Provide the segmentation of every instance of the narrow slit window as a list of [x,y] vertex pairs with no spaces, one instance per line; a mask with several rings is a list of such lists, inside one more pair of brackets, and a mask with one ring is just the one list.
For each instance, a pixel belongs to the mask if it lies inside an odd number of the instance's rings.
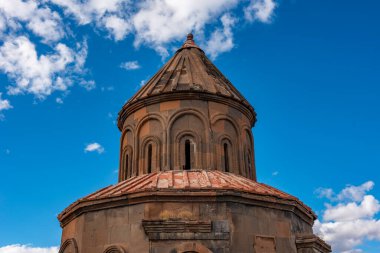
[[150,143],[148,146],[148,161],[147,172],[150,173],[152,172],[152,146]]
[[252,171],[252,166],[250,154],[250,150],[248,150],[247,158],[248,164],[248,169],[249,177],[251,175]]
[[127,153],[126,157],[126,161],[124,162],[126,162],[125,167],[126,168],[125,171],[125,177],[127,177],[129,173],[128,171],[129,169],[129,156]]
[[224,143],[224,167],[226,172],[229,172],[230,171],[229,164],[228,148],[228,144],[226,143]]
[[190,170],[191,168],[191,155],[190,146],[190,142],[191,141],[187,140],[185,142],[185,170]]

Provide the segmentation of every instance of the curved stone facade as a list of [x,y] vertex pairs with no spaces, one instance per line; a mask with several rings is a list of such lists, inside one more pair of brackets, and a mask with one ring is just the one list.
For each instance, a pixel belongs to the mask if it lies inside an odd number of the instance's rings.
[[[192,169],[217,170],[235,173],[251,179],[256,180],[253,138],[250,121],[241,111],[225,104],[200,100],[175,100],[171,101],[161,102],[143,108],[131,114],[125,119],[122,130],[121,145],[120,151],[121,155],[120,163],[119,182],[131,177],[158,171]],[[190,167],[186,169],[186,143],[190,143]]]
[[145,203],[140,203],[85,212],[65,225],[62,239],[73,237],[77,238],[79,253],[123,252],[121,251],[105,251],[112,245],[118,245],[130,253],[183,253],[185,244],[200,245],[192,252],[224,252],[239,253],[244,252],[269,253],[273,251],[254,251],[255,247],[259,249],[266,240],[270,240],[270,246],[275,247],[276,252],[297,253],[296,237],[312,234],[311,225],[291,211],[284,211],[277,207],[269,208],[265,207],[265,203],[244,200],[239,198],[222,201],[211,197],[192,197],[181,195],[181,199],[175,197],[170,201],[152,201],[154,196],[147,198]]

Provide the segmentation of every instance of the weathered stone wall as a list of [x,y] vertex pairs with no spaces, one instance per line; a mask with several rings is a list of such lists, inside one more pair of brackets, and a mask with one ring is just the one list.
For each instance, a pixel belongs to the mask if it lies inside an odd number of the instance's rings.
[[144,107],[138,110],[127,117],[123,125],[120,151],[121,157],[120,161],[119,182],[131,177],[156,171],[169,170],[180,170],[184,168],[185,160],[185,141],[189,141],[191,145],[191,169],[213,169],[235,173],[256,180],[256,175],[254,157],[253,137],[249,120],[241,111],[224,104],[203,100],[177,100],[163,102]]
[[[311,225],[293,212],[235,202],[223,202],[207,201],[203,202],[153,202],[88,212],[82,214],[63,227],[62,243],[70,239],[75,239],[79,253],[102,253],[112,246],[117,247],[129,253],[173,253],[194,252],[203,253],[207,252],[220,253],[265,253],[276,252],[297,253],[296,237],[302,235],[312,235]],[[76,252],[72,250],[63,252]],[[120,252],[115,250],[110,252]]]

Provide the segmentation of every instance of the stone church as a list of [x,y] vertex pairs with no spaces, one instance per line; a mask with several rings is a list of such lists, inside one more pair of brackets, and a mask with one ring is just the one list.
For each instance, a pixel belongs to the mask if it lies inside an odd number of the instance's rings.
[[312,227],[316,216],[312,210],[297,198],[263,183],[257,183],[254,152],[254,138],[251,130],[257,120],[255,110],[244,97],[214,65],[194,42],[193,37],[190,33],[184,44],[175,54],[122,108],[118,117],[118,127],[121,132],[119,178],[117,184],[109,186],[78,200],[65,209],[58,217],[63,230],[62,235],[60,253],[275,253],[331,253],[330,246],[313,234]]

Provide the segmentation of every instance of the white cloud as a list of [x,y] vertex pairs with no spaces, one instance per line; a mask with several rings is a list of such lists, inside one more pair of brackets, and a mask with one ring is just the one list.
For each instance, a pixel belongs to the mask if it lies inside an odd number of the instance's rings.
[[[268,23],[273,14],[276,5],[273,0],[254,0],[250,1],[249,5],[245,7],[246,0],[183,0],[179,1],[175,0],[146,0],[135,2],[128,0],[88,0],[84,1],[74,0],[49,0],[53,3],[63,8],[66,15],[74,17],[80,26],[92,23],[97,27],[108,32],[116,40],[123,40],[128,34],[133,33],[135,37],[135,46],[145,45],[152,48],[164,57],[168,55],[168,45],[174,41],[183,40],[184,35],[192,31],[200,35],[197,38],[204,44],[213,45],[218,46],[210,51],[214,58],[219,53],[227,52],[233,48],[233,36],[232,29],[236,22],[228,13],[239,6],[244,6],[244,10],[246,18],[251,21],[258,21]],[[204,34],[206,26],[217,23],[216,22],[220,17],[222,21],[222,26],[216,28],[209,38],[210,43]]]
[[0,247],[0,253],[58,253],[59,248],[57,247],[51,247],[45,248],[33,247],[29,245],[25,245],[16,244],[12,245],[11,245]]
[[380,212],[380,205],[378,200],[372,195],[365,194],[373,188],[374,184],[371,180],[359,186],[348,186],[342,190],[339,194],[335,194],[333,190],[328,188],[320,188],[317,192],[319,195],[328,198],[332,203],[325,204],[327,209],[323,211],[323,221],[317,220],[314,226],[315,233],[319,234],[323,239],[332,244],[334,252],[348,253],[361,252],[358,247],[366,240],[371,240],[380,241],[380,220],[375,217]]
[[272,174],[272,176],[276,176],[280,173],[278,171],[274,171]]
[[361,201],[368,191],[372,190],[374,186],[374,182],[373,181],[369,181],[357,186],[347,185],[342,191],[337,194],[330,188],[318,188],[315,192],[318,196],[322,198],[323,197],[327,198],[332,201],[342,201],[346,200]]
[[0,0],[0,15],[4,17],[7,21],[6,23],[11,30],[17,30],[21,28],[23,24],[36,35],[41,37],[44,42],[48,42],[57,41],[62,38],[65,34],[64,29],[61,18],[57,12],[53,11],[47,6],[41,6],[39,1],[28,0],[24,1],[20,0],[14,0],[10,1],[6,0]]
[[4,99],[1,98],[2,97],[2,93],[0,93],[0,108],[0,112],[5,110],[9,110],[9,109],[13,108],[9,101],[10,100]]
[[123,40],[129,32],[130,32],[131,28],[130,24],[125,20],[115,15],[110,15],[112,16],[105,17],[103,20],[105,27],[113,36],[116,41]]
[[128,20],[128,15],[130,10],[126,9],[130,2],[129,0],[87,0],[83,1],[75,0],[51,0],[49,1],[63,8],[66,15],[72,16],[75,18],[79,25],[85,25],[90,23],[94,23],[99,28],[107,31],[114,36],[115,40],[123,40],[130,30],[130,24]]
[[372,218],[380,209],[380,205],[378,201],[374,196],[370,195],[365,195],[360,203],[352,202],[345,204],[338,203],[340,204],[333,206],[329,205],[325,211],[323,217],[324,221],[346,221],[355,220],[363,218]]
[[349,185],[340,192],[337,197],[338,200],[344,200],[346,199],[356,201],[361,201],[368,191],[372,190],[374,186],[374,182],[372,181],[368,181],[359,186],[353,186]]
[[224,28],[219,28],[214,31],[211,36],[210,40],[208,41],[205,49],[212,59],[214,59],[221,53],[229,51],[233,48],[234,45],[233,40],[233,36],[232,29],[236,22],[236,19],[234,18],[229,14],[226,14],[222,16],[221,20],[223,27]]
[[130,62],[125,62],[120,65],[120,67],[126,70],[135,70],[141,68],[140,63],[139,65],[138,61],[128,61]]
[[62,98],[56,98],[55,102],[56,100],[56,103],[61,104],[63,104],[64,103]]
[[95,81],[91,80],[82,80],[79,82],[80,86],[84,87],[87,90],[91,90],[95,88],[96,86],[96,85]]
[[335,194],[333,190],[334,189],[328,188],[318,188],[315,192],[319,198],[326,198],[330,200],[333,200]]
[[90,144],[89,144],[86,146],[84,151],[87,152],[98,152],[100,154],[104,152],[104,149],[99,143],[95,142]]
[[43,98],[57,90],[65,90],[73,83],[70,77],[73,73],[81,71],[84,62],[83,58],[87,56],[87,48],[85,44],[77,51],[72,50],[64,44],[60,43],[56,45],[52,54],[38,55],[35,45],[25,36],[8,37],[4,43],[0,48],[0,70],[7,74],[10,78],[14,80],[15,84],[8,86],[8,93],[14,95],[22,93],[29,93],[34,95],[39,98]]
[[202,34],[207,24],[212,23],[225,12],[235,8],[239,2],[238,0],[210,0],[206,1],[200,0],[184,0],[180,1],[170,0],[154,0],[152,1],[144,1],[139,4],[139,9],[133,17],[132,21],[135,31],[135,45],[145,44],[153,48],[162,55],[168,54],[164,44],[177,40],[183,40],[184,34],[193,31],[198,34]]
[[244,13],[245,17],[248,21],[252,22],[257,20],[264,23],[270,23],[275,9],[277,5],[275,1],[273,0],[251,0],[249,6],[244,9]]
[[144,79],[140,81],[140,85],[139,86],[141,87],[145,85],[147,81],[147,79]]

